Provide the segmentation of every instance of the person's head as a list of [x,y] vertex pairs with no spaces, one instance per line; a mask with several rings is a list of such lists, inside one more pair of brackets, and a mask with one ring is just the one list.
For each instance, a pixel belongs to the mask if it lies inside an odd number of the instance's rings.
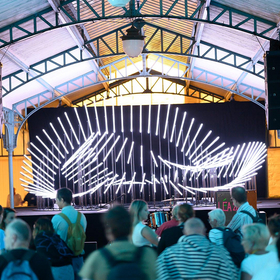
[[242,228],[243,235],[242,244],[244,248],[245,252],[250,254],[258,250],[264,250],[268,244],[270,236],[268,228],[263,224],[259,223],[256,223],[252,224],[244,225]]
[[148,207],[147,203],[143,200],[137,199],[132,202],[129,209],[130,213],[131,214],[133,219],[133,223],[134,225],[138,223],[139,221],[143,221],[147,219],[149,214]]
[[178,221],[180,219],[178,217],[179,205],[177,205],[173,207],[172,212],[172,218]]
[[8,224],[6,229],[5,230],[5,236],[4,240],[5,244],[5,249],[8,250],[23,248],[28,249],[31,238],[31,231],[29,225],[24,221],[20,219],[15,219],[9,224]]
[[56,198],[56,202],[59,207],[61,209],[66,206],[71,205],[72,199],[72,191],[70,189],[66,188],[62,188],[57,190]]
[[102,221],[105,229],[107,239],[111,242],[112,241],[116,239],[128,237],[131,233],[132,229],[132,218],[129,212],[121,206],[116,206],[112,208],[103,216],[103,217]]
[[243,204],[247,202],[247,194],[245,188],[241,187],[233,187],[230,192],[231,194],[231,198],[233,203],[236,207],[240,207]]
[[225,226],[226,217],[224,211],[223,211],[220,209],[214,209],[208,213],[209,220],[209,224],[210,224],[212,228],[223,227]]
[[53,225],[50,219],[46,218],[40,218],[35,222],[33,232],[33,236],[34,238],[40,233],[44,231],[45,232],[55,233],[54,232],[54,230]]
[[180,204],[178,211],[178,220],[181,222],[186,222],[188,219],[193,217],[194,216],[194,212],[192,206],[186,203],[181,205]]
[[203,222],[198,218],[190,218],[185,222],[184,227],[183,233],[188,236],[189,235],[197,234],[200,235],[205,235],[206,229]]
[[11,208],[4,208],[3,215],[2,224],[1,222],[1,227],[4,231],[5,230],[8,224],[12,222],[15,217],[15,210]]
[[273,238],[278,237],[279,237],[280,231],[280,215],[274,214],[276,215],[274,215],[268,219],[268,228],[270,233]]

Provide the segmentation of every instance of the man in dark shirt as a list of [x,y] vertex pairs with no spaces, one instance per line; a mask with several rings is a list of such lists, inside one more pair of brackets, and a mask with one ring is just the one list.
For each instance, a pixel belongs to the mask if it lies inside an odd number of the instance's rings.
[[[7,227],[5,231],[5,248],[7,252],[0,256],[0,278],[2,274],[9,262],[6,260],[5,256],[12,254],[13,258],[16,259],[21,260],[25,254],[31,250],[28,249],[31,238],[31,232],[30,228],[27,223],[22,220],[18,219],[14,219]],[[30,267],[34,273],[35,273],[39,280],[54,280],[51,270],[50,265],[46,257],[38,253],[34,252],[34,253],[29,262]]]

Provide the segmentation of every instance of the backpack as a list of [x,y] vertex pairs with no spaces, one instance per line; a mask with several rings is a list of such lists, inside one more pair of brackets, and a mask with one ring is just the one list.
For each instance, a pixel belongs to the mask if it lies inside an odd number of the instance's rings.
[[224,246],[230,254],[232,260],[237,267],[240,268],[241,264],[241,263],[245,257],[245,252],[243,247],[241,243],[241,237],[230,229],[231,228],[220,229],[222,228],[216,228],[218,229],[222,231],[223,231],[223,242]]
[[107,280],[143,280],[147,279],[147,275],[143,272],[139,266],[139,262],[141,258],[143,247],[138,247],[134,259],[130,261],[126,261],[116,260],[113,256],[108,249],[104,248],[100,249],[100,252],[105,259],[106,259],[108,263],[111,268],[109,273],[107,277]]
[[29,262],[35,253],[35,251],[28,250],[23,256],[21,259],[16,259],[10,251],[2,256],[6,259],[8,263],[4,270],[3,271],[1,276],[1,280],[38,280],[37,276],[31,268]]
[[82,213],[78,212],[77,219],[75,223],[72,223],[66,215],[62,213],[58,214],[68,223],[67,242],[66,240],[67,245],[72,251],[75,257],[82,253],[84,249],[84,245],[86,237],[84,230],[84,229],[80,223],[81,219],[81,214]]
[[254,212],[256,212],[256,216],[253,216],[250,212],[243,210],[241,211],[239,212],[241,212],[248,215],[252,218],[254,224],[255,223],[260,223],[265,224],[264,220],[260,217],[257,211]]

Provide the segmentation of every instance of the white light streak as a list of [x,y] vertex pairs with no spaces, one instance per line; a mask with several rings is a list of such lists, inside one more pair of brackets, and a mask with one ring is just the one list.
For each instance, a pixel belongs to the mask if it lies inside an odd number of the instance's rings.
[[140,108],[139,119],[139,132],[142,133],[142,104],[140,104]]
[[189,160],[191,160],[191,159],[195,154],[198,150],[203,144],[211,134],[212,133],[211,129],[208,133],[200,143],[191,155],[190,154]]
[[195,195],[195,192],[192,191],[186,187],[185,187],[182,185],[178,183],[178,187],[179,186],[188,192],[189,192],[194,195]]
[[[85,174],[81,177],[83,178],[86,177],[86,176],[98,168],[102,165],[103,165],[103,162],[100,163],[96,166],[94,167]],[[82,170],[88,167],[93,161],[92,160],[89,164],[84,167],[83,168]],[[104,171],[107,169],[102,170]]]
[[193,118],[192,117],[191,124],[190,125],[186,136],[182,147],[181,152],[183,152],[185,146],[189,135],[193,125],[195,119]]
[[178,176],[178,170],[176,168],[174,175],[174,180],[175,182]]
[[80,143],[73,127],[66,112],[64,112],[64,114],[72,131],[78,145],[80,145]]
[[63,159],[66,158],[64,156],[60,151],[53,141],[49,136],[45,130],[44,128],[43,130],[44,134],[45,134],[50,142],[51,142],[55,149],[56,149]]
[[140,166],[143,167],[143,145],[141,145],[140,148]]
[[170,169],[171,169],[171,166],[165,161],[167,160],[162,159],[158,154],[158,158]]
[[106,99],[105,98],[103,99],[104,105],[104,111],[105,125],[105,129],[107,135],[108,133],[108,125],[107,116],[106,103],[105,105]]
[[116,159],[116,162],[118,162],[118,160],[125,146],[128,139],[129,138],[125,138],[125,140],[122,146]]
[[134,145],[134,141],[132,141],[132,142],[129,154],[127,162],[127,164],[129,164],[131,157]]
[[[38,182],[42,182],[40,183],[44,185],[48,188],[49,188],[53,189],[54,185],[55,184],[50,183],[47,181],[49,184],[49,185],[46,183],[41,179],[37,176],[29,171],[25,168],[23,167],[25,166],[21,166],[24,170],[28,172],[33,178],[30,177],[25,174],[26,173],[21,172],[19,173],[26,177],[33,181],[33,180]],[[36,180],[33,179],[35,178]],[[45,180],[46,182],[46,179]]]
[[177,106],[174,119],[173,124],[171,136],[170,142],[172,143],[175,130],[176,122],[178,114],[178,112],[179,108]]
[[116,174],[108,185],[105,191],[104,192],[105,195],[106,193],[111,186],[114,182],[114,180],[120,175]]
[[185,154],[186,157],[189,153],[191,149],[191,148],[193,145],[199,133],[203,126],[203,124],[201,123],[198,130],[197,131],[190,145],[189,146],[189,147],[186,153]]
[[161,180],[162,182],[166,193],[169,194],[168,190],[167,189],[167,185],[166,187],[165,181],[163,177],[161,177]]
[[158,135],[159,125],[160,110],[160,103],[158,106],[157,118],[156,127],[156,131],[155,135],[157,136]]
[[73,151],[74,147],[71,141],[70,140],[70,139],[62,123],[60,118],[58,116],[57,118],[62,129],[68,141],[68,142],[70,145]]
[[103,160],[103,162],[105,162],[112,150],[115,146],[119,140],[120,136],[119,135],[107,153]]
[[151,120],[151,104],[149,104],[148,119],[148,129],[147,133],[150,134]]
[[235,167],[238,161],[240,156],[241,156],[243,150],[246,144],[247,143],[243,143],[243,144],[237,158],[231,172],[229,175],[229,177],[231,177],[233,172],[234,172]]
[[130,108],[130,132],[133,132],[133,106],[131,103]]
[[[197,191],[205,193],[207,193],[207,191],[203,190],[202,190],[199,188],[195,188],[187,186],[185,186],[185,188]],[[180,185],[179,183],[178,185]]]
[[126,174],[126,172],[124,172],[119,184],[117,190],[116,189],[116,194],[117,194],[125,178]]
[[115,133],[116,132],[115,123],[115,113],[114,104],[112,103],[113,104],[112,107],[112,111],[113,125],[113,132]]
[[[106,168],[102,170],[95,175],[91,177],[87,180],[82,183],[81,186],[85,185],[87,183],[91,180],[92,180],[98,176],[103,173],[107,170],[109,169],[107,168]],[[78,180],[74,181],[74,185],[75,184],[80,180],[82,179],[80,177]],[[82,178],[83,178],[89,174],[92,170],[89,172],[88,173],[88,174],[83,176]]]
[[[121,102],[121,132],[124,132],[124,126],[123,113],[123,106]],[[121,96],[122,98],[122,95]]]
[[137,172],[134,172],[133,177],[130,184],[128,191],[129,194],[131,189],[131,188],[135,179],[136,173]]
[[56,160],[60,165],[61,163],[61,162],[52,152],[44,143],[37,135],[36,137],[40,142],[46,149]]
[[167,127],[169,115],[170,109],[170,105],[169,103],[168,108],[166,118],[165,126],[163,138],[164,140],[166,137]]
[[111,139],[114,135],[114,134],[113,132],[103,145],[98,151],[96,155],[95,154],[95,159],[97,159],[99,154],[100,154]]
[[180,128],[178,139],[176,145],[177,148],[179,145],[179,143],[182,132],[185,120],[187,112],[184,112],[183,117],[183,118]]
[[88,110],[86,104],[84,104],[84,106],[87,118],[90,131],[91,136],[93,134],[91,122],[89,117]]
[[52,129],[57,137],[62,146],[67,154],[69,154],[69,153],[63,142],[57,132],[52,123],[50,123],[50,125]]
[[171,180],[169,180],[170,183],[174,189],[178,191],[180,195],[183,195],[180,190],[179,190]]
[[82,132],[83,138],[84,136],[84,141],[86,141],[86,139],[87,139],[82,125],[78,112],[76,107],[74,107],[74,109],[76,116],[78,120],[78,122],[80,126]]
[[142,177],[141,187],[140,192],[144,191],[143,190],[143,189],[145,182],[146,173],[144,173]]
[[158,166],[158,165],[153,153],[152,149],[150,152],[155,165],[156,165],[157,168]]
[[[111,176],[109,175],[113,174],[113,171],[109,172],[108,174],[106,174],[103,176],[99,178],[95,181],[90,183],[89,185],[88,183],[88,186],[92,185],[97,182],[105,178],[106,177]],[[92,176],[91,180],[93,178]]]
[[153,182],[146,179],[145,178],[145,182],[149,183],[149,184],[153,185]]
[[[233,161],[240,147],[240,145],[238,144],[236,149],[234,153],[232,159],[233,157]],[[225,178],[228,171],[231,165],[229,164],[223,176],[223,178]]]
[[97,128],[100,136],[100,134],[101,134],[99,122],[99,117],[98,116],[96,104],[95,99],[94,101],[94,107],[96,118]]

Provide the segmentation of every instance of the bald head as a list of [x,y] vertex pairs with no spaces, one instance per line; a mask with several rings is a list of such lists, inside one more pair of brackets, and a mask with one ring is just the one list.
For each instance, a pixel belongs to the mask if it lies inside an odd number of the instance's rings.
[[184,231],[183,231],[185,235],[190,235],[194,234],[205,235],[205,231],[206,231],[204,224],[199,218],[191,218],[187,220],[184,225]]

